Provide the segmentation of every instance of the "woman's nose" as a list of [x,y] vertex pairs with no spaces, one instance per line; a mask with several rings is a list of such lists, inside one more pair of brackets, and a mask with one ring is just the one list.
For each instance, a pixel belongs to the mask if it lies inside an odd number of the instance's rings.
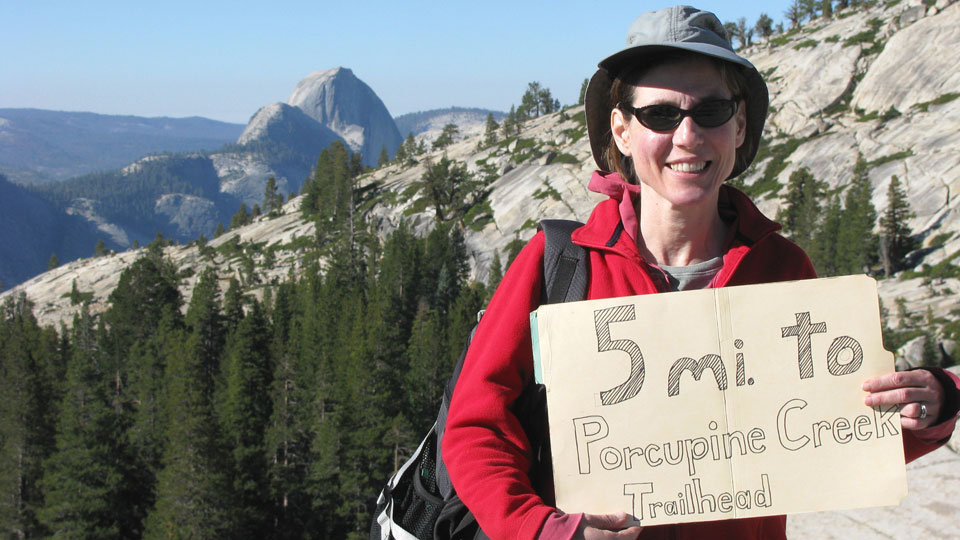
[[685,116],[674,130],[673,139],[674,145],[682,147],[691,147],[697,145],[701,137],[701,127],[696,124],[691,116]]

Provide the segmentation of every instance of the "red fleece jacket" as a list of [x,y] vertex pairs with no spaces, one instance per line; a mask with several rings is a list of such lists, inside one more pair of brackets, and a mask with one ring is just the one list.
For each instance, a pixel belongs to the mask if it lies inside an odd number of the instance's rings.
[[[521,425],[509,409],[533,374],[529,313],[537,309],[540,299],[544,237],[538,232],[511,265],[491,301],[472,342],[452,400],[443,441],[443,456],[458,494],[475,516],[482,529],[491,539],[535,539],[546,518],[557,509],[545,504],[532,488],[526,473],[531,466],[530,446]],[[785,281],[817,277],[810,260],[800,248],[776,233],[781,227],[763,216],[744,194],[728,186],[721,187],[719,206],[721,217],[731,225],[722,267],[711,286],[717,287]],[[573,233],[572,241],[588,249],[591,273],[586,298],[594,299],[666,292],[666,278],[644,262],[633,239],[624,232],[619,197],[612,197],[596,206],[586,225]],[[640,538],[785,538],[786,516],[768,517],[649,527],[644,528]],[[921,432],[922,440],[909,431],[904,435],[906,454],[908,461],[935,449],[953,430],[952,420]],[[595,172],[594,181],[622,181],[611,175],[598,178]]]

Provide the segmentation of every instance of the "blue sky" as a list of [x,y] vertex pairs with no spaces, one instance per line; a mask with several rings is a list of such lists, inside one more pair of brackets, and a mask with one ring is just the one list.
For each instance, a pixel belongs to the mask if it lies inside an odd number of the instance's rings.
[[[622,47],[627,27],[641,11],[669,6],[672,2],[628,1],[593,2],[555,1],[518,2],[338,1],[150,1],[2,0],[0,8],[0,107],[22,107],[146,116],[198,116],[245,124],[260,106],[287,99],[298,81],[313,71],[340,66],[349,67],[378,94],[393,115],[452,106],[481,107],[505,111],[520,98],[529,81],[540,81],[564,104],[576,102],[582,80],[592,74],[597,61]],[[745,17],[751,25],[763,11],[780,23],[790,0],[709,0],[694,4],[713,11],[725,22]]]

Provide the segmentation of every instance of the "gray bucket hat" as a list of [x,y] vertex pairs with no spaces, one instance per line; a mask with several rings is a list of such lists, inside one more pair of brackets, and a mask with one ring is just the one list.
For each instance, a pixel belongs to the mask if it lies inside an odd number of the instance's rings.
[[622,69],[643,63],[645,59],[670,50],[683,50],[705,55],[738,65],[747,78],[747,95],[742,96],[747,105],[747,131],[744,143],[737,151],[737,159],[729,178],[741,174],[755,158],[768,109],[769,99],[767,87],[761,75],[751,63],[734,52],[723,25],[713,13],[688,6],[675,6],[642,14],[632,23],[627,33],[627,47],[601,61],[598,69],[589,82],[585,97],[585,106],[588,136],[594,159],[600,169],[609,171],[616,170],[605,160],[604,151],[610,140],[610,112],[615,104],[611,103],[610,92],[616,76]]

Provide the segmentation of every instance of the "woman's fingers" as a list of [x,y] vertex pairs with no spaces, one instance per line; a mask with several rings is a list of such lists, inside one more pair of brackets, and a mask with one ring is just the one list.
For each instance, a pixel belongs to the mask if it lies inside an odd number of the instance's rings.
[[863,383],[862,389],[870,393],[864,398],[865,404],[872,407],[890,405],[900,406],[901,423],[904,428],[912,430],[925,428],[931,426],[939,415],[944,398],[943,388],[934,376],[927,370],[918,369],[904,372],[896,372],[869,379]]
[[624,512],[612,514],[584,514],[581,524],[581,528],[579,538],[586,540],[632,540],[638,537],[642,528],[638,526],[631,527],[623,529],[627,522],[628,518]]

